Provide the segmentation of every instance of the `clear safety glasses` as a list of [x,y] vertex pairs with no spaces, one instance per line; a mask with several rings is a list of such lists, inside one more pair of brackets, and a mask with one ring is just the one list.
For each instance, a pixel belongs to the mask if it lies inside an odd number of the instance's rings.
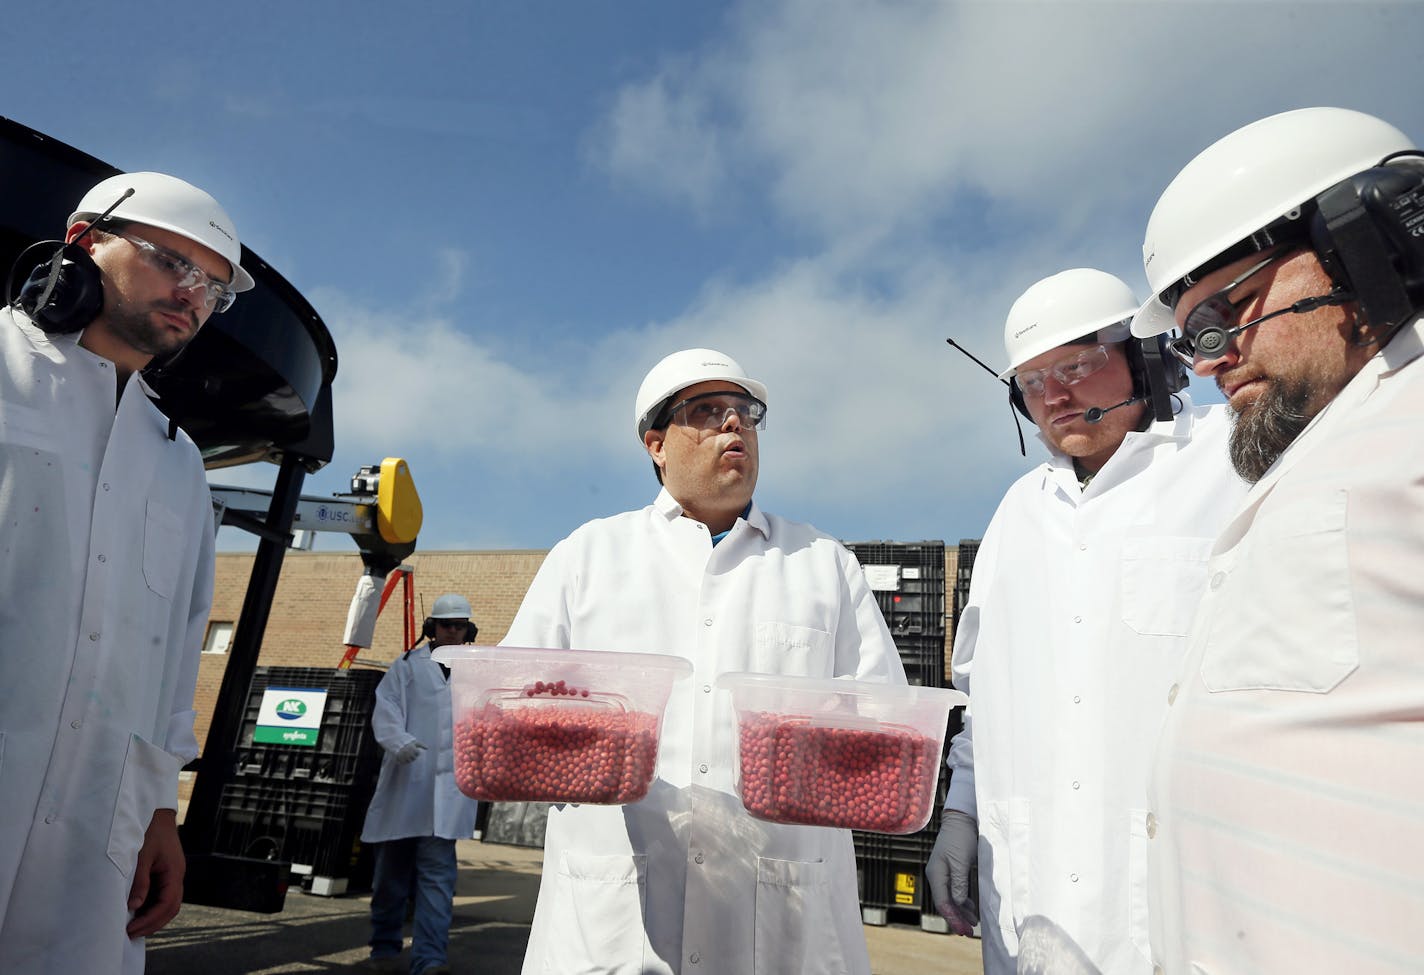
[[725,392],[711,392],[690,397],[675,404],[668,411],[669,421],[698,430],[716,430],[724,426],[730,413],[736,413],[743,428],[764,429],[766,404],[749,394]]
[[1061,385],[1070,386],[1079,383],[1103,368],[1107,364],[1109,357],[1106,344],[1099,344],[1082,350],[1044,369],[1020,370],[1015,373],[1014,379],[1025,396],[1036,398],[1044,396],[1046,379],[1051,374]]
[[159,246],[125,231],[112,234],[127,241],[134,246],[146,264],[170,277],[177,287],[186,290],[202,287],[204,304],[218,314],[230,309],[237,295],[227,284],[213,279],[203,270],[172,250]]

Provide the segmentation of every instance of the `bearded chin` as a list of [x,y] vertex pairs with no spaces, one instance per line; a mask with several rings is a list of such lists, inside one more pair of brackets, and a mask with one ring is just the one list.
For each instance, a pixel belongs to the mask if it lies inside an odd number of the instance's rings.
[[1319,410],[1311,408],[1311,389],[1308,383],[1271,380],[1261,395],[1237,414],[1229,443],[1231,461],[1238,474],[1249,483],[1257,482],[1297,437]]

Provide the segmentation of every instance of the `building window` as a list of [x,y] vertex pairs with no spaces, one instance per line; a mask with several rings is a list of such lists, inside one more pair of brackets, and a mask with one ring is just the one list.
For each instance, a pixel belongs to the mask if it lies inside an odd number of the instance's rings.
[[216,621],[209,624],[203,649],[203,653],[224,654],[229,650],[232,639],[234,624],[229,621]]

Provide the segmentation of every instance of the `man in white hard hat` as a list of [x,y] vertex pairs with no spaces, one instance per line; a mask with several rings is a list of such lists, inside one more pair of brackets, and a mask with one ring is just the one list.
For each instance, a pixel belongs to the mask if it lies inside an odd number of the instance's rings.
[[1157,342],[1139,343],[1128,332],[1138,301],[1124,281],[1099,270],[1078,268],[1039,280],[1014,303],[1004,328],[1013,404],[1035,423],[1051,457],[1008,489],[976,553],[969,596],[957,626],[952,666],[954,685],[971,694],[970,713],[950,752],[951,782],[941,828],[926,869],[932,899],[956,933],[967,934],[978,917],[969,875],[977,860],[984,967],[989,975],[1028,971],[1148,973],[1143,821],[1151,747],[1166,706],[1197,595],[1206,583],[1205,557],[1217,527],[1246,488],[1224,459],[1227,423],[1223,408],[1194,406],[1182,389],[1187,373]]
[[554,547],[539,570],[504,642],[512,646],[663,652],[691,660],[694,677],[675,685],[664,719],[656,780],[645,800],[624,806],[553,806],[545,839],[545,866],[523,970],[527,973],[586,971],[743,975],[754,972],[868,974],[851,838],[848,830],[774,824],[750,818],[733,791],[735,737],[731,707],[713,687],[719,674],[734,671],[906,683],[899,656],[856,558],[827,534],[765,512],[752,500],[759,470],[759,437],[767,409],[767,390],[727,354],[694,348],[669,355],[650,370],[636,395],[634,426],[663,486],[649,507],[586,523]]
[[140,372],[156,357],[169,357],[183,347],[209,317],[254,283],[240,265],[241,248],[231,220],[211,196],[182,180],[156,173],[130,173],[103,180],[86,193],[68,221],[67,248],[33,275],[18,303],[0,316],[0,699],[0,969],[7,973],[141,972],[145,939],[175,916],[181,903],[184,860],[175,823],[179,769],[199,752],[193,729],[193,695],[212,588],[214,521],[202,459],[194,443],[161,412]]
[[1158,747],[1145,828],[1152,869],[1154,961],[1166,972],[1418,972],[1424,948],[1417,921],[1424,909],[1424,671],[1420,650],[1424,619],[1424,338],[1424,160],[1411,138],[1377,118],[1354,111],[1318,107],[1271,116],[1226,136],[1193,159],[1162,193],[1149,221],[1143,253],[1153,294],[1133,324],[1140,335],[1180,328],[1174,348],[1202,376],[1215,379],[1235,416],[1229,451],[1238,470],[1254,484],[1211,550],[1209,585],[1194,623],[1183,674]]
[[[478,632],[468,599],[449,592],[436,599],[422,629],[425,641],[396,659],[378,685],[372,720],[373,735],[384,751],[379,779],[367,812],[361,842],[377,844],[371,904],[371,954],[364,966],[367,971],[436,975],[449,972],[447,950],[457,869],[456,841],[473,835],[478,806],[458,789],[454,776],[452,706],[448,671],[430,657],[437,647],[473,642]],[[415,904],[410,965],[401,960],[407,903],[413,899]]]

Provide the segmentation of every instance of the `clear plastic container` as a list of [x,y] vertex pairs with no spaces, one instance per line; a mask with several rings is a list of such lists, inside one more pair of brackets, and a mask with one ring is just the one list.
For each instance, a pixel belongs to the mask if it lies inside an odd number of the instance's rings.
[[460,790],[473,798],[490,801],[541,801],[617,805],[643,799],[655,775],[663,715],[674,681],[691,674],[692,664],[683,658],[654,654],[572,650],[454,646],[438,648],[432,656],[451,668],[455,777]]
[[967,695],[951,689],[731,672],[718,678],[718,686],[730,692],[737,723],[738,753],[735,781],[739,798],[752,816],[773,822],[847,828],[894,834],[912,833],[924,827],[932,813],[950,708],[967,704]]

